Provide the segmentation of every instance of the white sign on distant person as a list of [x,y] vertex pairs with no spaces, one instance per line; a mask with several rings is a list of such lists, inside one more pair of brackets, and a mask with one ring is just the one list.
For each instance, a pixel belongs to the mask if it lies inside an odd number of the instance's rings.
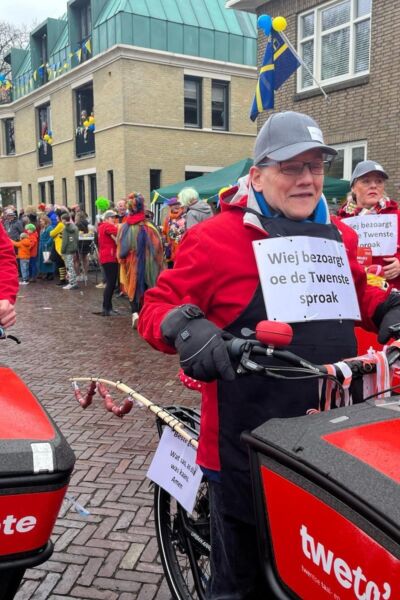
[[377,214],[375,215],[360,215],[346,219],[345,223],[354,229],[358,235],[359,241],[359,246],[364,247],[370,247],[372,251],[372,256],[392,256],[397,253],[398,237],[398,223],[396,214]]
[[200,468],[196,463],[196,450],[176,432],[169,427],[165,427],[157,449],[147,474],[149,478],[169,493],[191,514],[195,504],[196,498],[202,477],[202,473]]
[[355,288],[346,251],[343,243],[323,238],[303,236],[293,236],[259,240],[253,242],[254,250],[268,319],[290,323],[329,319],[360,320],[360,311]]

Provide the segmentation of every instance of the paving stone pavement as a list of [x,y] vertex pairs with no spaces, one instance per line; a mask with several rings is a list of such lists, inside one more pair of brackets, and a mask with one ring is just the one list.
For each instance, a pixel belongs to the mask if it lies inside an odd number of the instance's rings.
[[65,501],[52,536],[56,550],[49,561],[28,571],[15,598],[19,600],[64,600],[68,598],[84,600],[170,600],[169,594],[158,557],[152,509],[152,489],[145,475],[158,441],[154,417],[145,409],[134,407],[133,411],[121,420],[108,413],[98,402],[84,411],[74,400],[69,377],[91,375],[123,381],[150,399],[162,405],[177,403],[194,406],[199,404],[199,395],[182,387],[177,378],[178,363],[175,356],[167,356],[153,350],[132,330],[128,301],[123,298],[116,298],[113,306],[123,312],[121,316],[106,318],[91,314],[101,306],[102,290],[94,288],[94,274],[90,274],[92,281],[78,290],[65,291],[52,282],[38,282],[21,288],[17,301],[18,321],[12,332],[21,338],[21,346],[9,341],[1,342],[2,362],[13,368],[40,400],[58,425],[76,453],[77,460],[68,492],[91,512],[87,518],[79,514]]

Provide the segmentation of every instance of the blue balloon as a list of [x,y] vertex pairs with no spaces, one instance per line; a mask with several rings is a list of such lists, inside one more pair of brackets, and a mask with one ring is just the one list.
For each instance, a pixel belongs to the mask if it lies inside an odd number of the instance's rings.
[[6,78],[6,76],[4,74],[0,74],[0,82],[4,82]]
[[51,130],[50,131],[49,129],[48,134],[51,138],[52,136],[53,135]]
[[272,27],[272,19],[269,15],[265,14],[264,15],[260,15],[258,18],[258,27],[263,30],[266,36],[270,35]]

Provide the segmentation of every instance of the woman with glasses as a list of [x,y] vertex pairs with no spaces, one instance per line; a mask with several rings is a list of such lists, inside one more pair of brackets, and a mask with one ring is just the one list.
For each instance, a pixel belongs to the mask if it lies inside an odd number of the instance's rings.
[[400,217],[397,203],[386,196],[385,189],[385,181],[389,178],[386,172],[380,164],[372,160],[366,160],[357,164],[352,174],[350,182],[351,188],[351,195],[338,211],[338,216],[342,219],[349,219],[345,222],[358,232],[360,246],[372,248],[370,252],[361,251],[360,262],[365,265],[370,276],[368,281],[373,284],[379,284],[379,278],[384,284],[388,282],[390,286],[400,289],[400,252],[399,239]]

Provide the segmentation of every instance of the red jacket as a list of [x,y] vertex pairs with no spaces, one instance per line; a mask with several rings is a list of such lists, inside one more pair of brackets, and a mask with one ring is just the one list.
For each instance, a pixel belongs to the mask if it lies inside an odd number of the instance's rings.
[[[397,242],[397,252],[393,256],[397,258],[400,262],[400,212],[397,203],[393,200],[388,200],[385,207],[378,209],[378,214],[397,214],[397,233],[398,237]],[[346,204],[340,207],[337,214],[340,219],[344,219],[355,216],[357,214],[353,214],[346,211]],[[373,256],[372,259],[372,264],[378,264],[376,265],[386,266],[388,263],[385,262],[383,256]],[[396,287],[394,288],[400,289],[400,275],[395,278],[387,281],[391,287]]]
[[0,283],[0,299],[9,300],[13,305],[15,303],[19,285],[18,282],[18,273],[15,252],[13,246],[6,233],[2,224],[0,222],[0,268],[1,272]]
[[[223,204],[221,214],[200,224],[186,233],[179,247],[174,268],[163,272],[158,278],[157,287],[147,290],[138,325],[139,332],[154,348],[167,353],[174,353],[174,349],[164,342],[160,328],[161,322],[169,311],[182,304],[191,303],[200,307],[210,321],[223,328],[234,322],[249,304],[259,284],[259,279],[252,242],[267,237],[266,231],[257,222],[257,217],[247,213],[245,217],[241,207],[247,206],[248,200],[246,195],[228,204]],[[345,245],[356,288],[364,326],[369,329],[376,330],[371,319],[377,307],[386,297],[388,293],[367,285],[365,272],[357,261],[357,234],[334,216],[331,221],[338,229]],[[201,432],[197,462],[208,469],[220,470],[218,451],[218,410],[216,381],[203,386]],[[232,188],[228,194],[237,192],[237,188]]]
[[117,263],[116,243],[111,236],[117,236],[118,230],[117,226],[111,223],[107,222],[102,222],[98,228],[99,256],[100,263],[103,264],[112,262]]

